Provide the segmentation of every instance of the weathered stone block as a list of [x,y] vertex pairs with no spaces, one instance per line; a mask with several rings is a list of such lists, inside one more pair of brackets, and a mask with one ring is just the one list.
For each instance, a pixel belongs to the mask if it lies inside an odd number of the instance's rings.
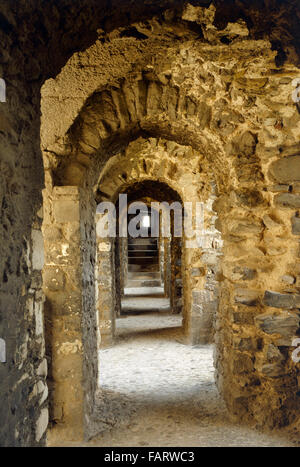
[[233,367],[233,371],[235,374],[239,374],[246,373],[253,371],[254,367],[253,363],[253,359],[247,354],[238,352],[238,354],[234,356]]
[[65,276],[62,270],[58,268],[51,268],[47,267],[44,271],[43,275],[45,287],[53,291],[62,290],[64,289],[65,283]]
[[55,226],[47,226],[45,227],[44,228],[44,233],[45,237],[48,242],[57,242],[61,241],[63,237],[62,234],[62,230]]
[[36,373],[38,376],[45,377],[47,376],[48,366],[46,358],[44,358],[37,369]]
[[289,185],[285,185],[279,184],[278,185],[274,185],[268,189],[270,190],[268,191],[281,193],[285,192],[285,193],[289,192]]
[[300,196],[295,194],[289,193],[284,193],[275,196],[274,201],[275,205],[282,207],[284,207],[294,209],[300,208]]
[[295,277],[294,277],[290,275],[287,274],[282,276],[281,277],[280,279],[287,284],[291,285],[295,283],[296,280]]
[[42,232],[39,230],[34,229],[32,232],[32,266],[34,270],[42,270],[44,265],[44,244]]
[[277,315],[265,313],[256,317],[255,321],[258,327],[266,333],[269,334],[279,334],[284,337],[290,337],[295,335],[297,330],[299,326],[300,316],[296,313],[286,312],[283,314]]
[[36,441],[39,442],[43,436],[47,428],[49,420],[49,415],[47,407],[41,410],[41,413],[39,418],[38,418],[36,426]]
[[250,268],[244,267],[235,267],[233,270],[233,276],[236,276],[236,279],[239,280],[252,280],[257,275],[256,270]]
[[294,216],[292,219],[292,233],[296,235],[300,235],[300,217],[298,217]]
[[254,314],[250,312],[238,311],[240,312],[233,312],[233,320],[234,324],[245,324],[250,325],[254,324]]
[[241,221],[239,222],[234,224],[231,229],[230,231],[234,234],[245,235],[249,234],[250,235],[257,235],[261,233],[263,229],[263,227],[262,223],[258,222],[251,222]]
[[300,182],[295,182],[294,184],[293,182],[292,191],[294,193],[300,193]]
[[208,303],[215,299],[213,293],[207,290],[193,290],[192,293],[193,303],[196,304],[202,305],[204,303]]
[[109,242],[100,242],[98,245],[98,250],[101,252],[109,252],[111,249],[111,243]]
[[283,355],[278,348],[272,344],[271,343],[268,347],[266,357],[267,355],[267,358],[268,362],[272,363],[279,362],[283,362],[285,359]]
[[218,256],[217,252],[206,252],[208,253],[204,253],[201,257],[202,262],[207,265],[214,266],[218,264]]
[[235,348],[242,351],[247,351],[256,350],[257,346],[255,340],[249,337],[250,338],[242,338],[235,336],[233,342]]
[[266,291],[264,296],[263,303],[266,305],[271,307],[282,308],[290,309],[294,308],[295,304],[295,300],[294,295],[290,294],[284,294],[270,291]]
[[294,156],[289,156],[279,160],[270,165],[270,174],[280,183],[288,183],[296,181],[300,181],[300,155],[292,155]]
[[271,364],[266,364],[262,366],[261,370],[260,370],[263,375],[267,377],[277,377],[282,376],[287,373],[283,364],[281,363],[269,363]]
[[240,288],[235,290],[235,302],[250,306],[254,306],[258,304],[259,300],[259,291],[248,289],[244,289]]
[[53,205],[53,211],[55,220],[59,223],[75,222],[79,222],[80,216],[79,203],[72,200],[66,200],[63,199],[59,200],[54,200]]
[[191,276],[194,277],[201,277],[205,275],[205,269],[203,268],[192,268],[191,272]]
[[80,191],[80,189],[76,186],[54,186],[53,188],[53,192],[55,196],[65,196],[69,197],[72,196],[72,198],[78,198]]
[[236,192],[236,199],[237,205],[241,206],[254,207],[260,205],[264,202],[264,200],[260,192],[256,190],[242,189]]
[[[57,291],[48,293],[48,298],[51,298],[52,306],[52,310],[53,316],[61,317],[73,314],[76,316],[76,314],[80,313],[82,302],[80,291],[74,291],[61,290]],[[54,296],[51,294],[55,294]]]

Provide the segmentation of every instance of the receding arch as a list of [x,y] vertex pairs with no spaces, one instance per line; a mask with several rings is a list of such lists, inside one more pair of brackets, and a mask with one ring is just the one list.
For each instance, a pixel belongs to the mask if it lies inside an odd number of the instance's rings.
[[[119,283],[120,276],[120,272],[116,272],[113,267],[119,239],[117,234],[117,239],[97,237],[98,249],[107,253],[98,256],[98,271],[102,270],[102,275],[98,286],[98,290],[97,294],[99,298],[97,305],[100,327],[103,331],[102,346],[111,345],[114,337],[115,321],[117,314],[120,309],[120,292],[116,291]],[[110,199],[116,206],[117,220],[117,226],[119,222],[119,216],[123,216],[124,212],[119,212],[119,205],[118,196],[126,193],[127,197],[128,207],[132,202],[142,200],[148,203],[152,200],[159,203],[163,201],[170,203],[178,201],[183,207],[183,201],[177,192],[165,183],[152,179],[138,181],[138,177],[134,183],[121,186],[119,188]],[[185,308],[183,313],[185,333],[189,341],[189,311],[188,307],[189,301],[187,298]],[[105,265],[109,262],[112,279],[106,286],[101,285],[101,279],[103,283],[106,272],[101,263],[104,261]],[[188,277],[184,273],[183,282],[184,290],[188,288]],[[102,217],[96,214],[96,223],[101,221]],[[102,305],[106,303],[110,303],[109,309]],[[174,301],[175,288],[171,300],[172,304]],[[183,241],[183,257],[184,255],[184,238]],[[172,272],[176,265],[172,264]],[[185,293],[188,297],[188,290]],[[184,271],[183,265],[181,270]]]

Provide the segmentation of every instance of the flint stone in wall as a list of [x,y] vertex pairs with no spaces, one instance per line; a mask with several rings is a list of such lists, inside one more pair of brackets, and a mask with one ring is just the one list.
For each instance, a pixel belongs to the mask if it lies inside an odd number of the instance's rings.
[[295,209],[300,208],[300,196],[295,194],[289,193],[284,193],[282,194],[276,195],[274,199],[275,205],[282,207],[285,207]]
[[48,409],[46,408],[45,408],[41,410],[41,413],[39,418],[38,418],[36,426],[36,441],[39,442],[43,436],[46,430],[48,425],[49,417]]
[[5,363],[6,361],[6,344],[4,340],[5,339],[0,338],[0,363]]
[[281,280],[286,283],[290,285],[294,284],[296,280],[295,277],[294,277],[290,275],[283,275],[282,277],[281,275]]
[[264,296],[263,303],[268,306],[272,307],[290,309],[296,308],[300,306],[300,295],[290,294],[284,294],[276,292],[268,291],[266,291]]
[[38,376],[45,377],[47,376],[47,361],[45,357],[40,364],[38,368],[36,373]]
[[236,203],[238,206],[242,206],[253,207],[260,205],[264,202],[264,200],[260,192],[256,190],[242,189],[236,192]]
[[56,242],[61,241],[63,237],[62,232],[62,230],[55,226],[47,226],[46,234],[46,238],[48,242]]
[[281,346],[282,347],[286,346],[287,347],[291,347],[294,339],[295,338],[295,334],[288,337],[281,337],[277,339],[276,340],[275,342],[277,346]]
[[277,184],[279,185],[274,185],[268,189],[270,190],[268,191],[282,193],[284,192],[287,193],[289,192],[289,185],[285,185]]
[[44,388],[41,398],[39,402],[40,407],[47,399],[48,397],[48,386],[46,385],[45,384]]
[[292,219],[292,233],[296,235],[300,235],[300,217],[298,217],[294,216]]
[[263,231],[263,227],[262,223],[254,222],[242,222],[242,221],[234,225],[231,229],[231,233],[236,234],[244,235],[245,234],[259,234]]
[[282,233],[283,231],[283,225],[273,218],[268,215],[265,215],[263,218],[263,222],[266,227],[274,234],[278,235]]
[[233,271],[233,275],[235,276],[236,280],[251,280],[257,275],[256,270],[245,267],[235,267]]
[[34,229],[32,232],[32,266],[34,270],[42,270],[44,265],[44,244],[42,232],[40,230]]
[[295,181],[300,181],[300,155],[292,155],[294,156],[289,156],[275,162],[271,165],[270,170],[270,174],[280,183],[289,183]]
[[38,336],[43,335],[44,331],[43,312],[43,306],[42,302],[37,302],[39,303],[35,303],[35,328],[36,336]]
[[254,319],[257,326],[267,334],[279,334],[283,337],[290,337],[295,336],[299,325],[300,318],[298,314],[289,312],[285,312],[284,314],[276,315],[271,315],[266,313],[258,316]]

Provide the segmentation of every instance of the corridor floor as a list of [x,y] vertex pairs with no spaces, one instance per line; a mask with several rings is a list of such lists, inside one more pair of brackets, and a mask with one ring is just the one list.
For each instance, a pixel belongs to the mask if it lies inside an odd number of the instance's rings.
[[214,383],[213,346],[188,346],[183,344],[180,331],[180,316],[158,313],[124,317],[117,320],[118,338],[114,347],[100,351],[101,371],[100,381],[102,390],[105,395],[105,404],[110,398],[111,412],[106,408],[103,413],[100,404],[98,408],[99,418],[108,417],[107,423],[101,435],[85,444],[85,446],[159,446],[163,447],[172,446],[182,447],[187,446],[260,446],[271,447],[296,446],[296,441],[290,440],[286,432],[267,434],[230,422],[224,405],[218,394]]

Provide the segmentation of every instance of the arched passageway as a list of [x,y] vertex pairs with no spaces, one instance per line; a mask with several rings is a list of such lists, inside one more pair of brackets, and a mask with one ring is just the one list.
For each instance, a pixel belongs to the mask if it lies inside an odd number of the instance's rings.
[[[3,317],[0,322],[1,337],[6,343],[6,356],[1,361],[2,398],[0,438],[3,445],[45,445],[50,400],[50,420],[58,436],[71,440],[89,436],[98,430],[93,418],[94,395],[97,389],[99,330],[95,291],[96,239],[94,213],[101,194],[98,190],[99,177],[116,162],[121,168],[123,160],[128,169],[105,181],[108,196],[125,183],[124,174],[132,181],[150,178],[171,184],[184,200],[198,199],[206,205],[208,223],[222,233],[223,255],[219,256],[219,240],[208,239],[200,247],[190,248],[185,257],[187,323],[192,343],[203,337],[199,331],[205,329],[203,318],[216,312],[215,279],[219,282],[220,297],[215,328],[217,383],[230,413],[245,422],[272,428],[299,422],[299,364],[292,359],[293,340],[299,333],[299,107],[292,97],[295,92],[294,78],[299,75],[298,6],[297,1],[247,4],[217,0],[213,2],[141,1],[133,10],[131,2],[114,0],[103,9],[93,0],[81,0],[76,3],[66,0],[42,5],[40,1],[1,5],[1,70],[6,83],[7,103],[1,103],[1,278],[1,294]],[[45,265],[43,269],[42,222],[45,247]],[[41,192],[45,180],[43,210]]]
[[[50,183],[44,193],[48,204],[53,196],[53,208],[48,211],[55,213],[55,205],[60,205],[59,197],[63,195],[68,207],[76,200],[76,215],[80,233],[79,244],[73,248],[82,250],[81,264],[83,281],[79,286],[82,306],[79,315],[89,330],[97,327],[93,281],[95,257],[94,199],[110,198],[123,186],[141,179],[154,179],[174,185],[184,202],[198,200],[206,205],[208,229],[208,235],[204,235],[202,245],[196,244],[185,252],[185,259],[187,284],[184,290],[187,313],[185,324],[191,343],[201,342],[212,323],[206,316],[216,315],[216,370],[218,386],[232,413],[251,419],[259,417],[255,405],[267,403],[261,424],[281,425],[286,417],[293,416],[289,406],[299,403],[292,384],[296,375],[288,370],[291,363],[285,349],[279,350],[281,342],[290,346],[298,328],[298,314],[291,312],[290,316],[280,318],[280,323],[289,328],[289,338],[285,340],[283,328],[276,328],[282,337],[275,351],[276,332],[265,332],[268,320],[276,320],[278,304],[273,279],[279,275],[282,267],[289,269],[289,253],[282,251],[280,226],[292,205],[282,199],[281,188],[270,184],[281,179],[275,155],[267,158],[264,147],[269,130],[265,127],[259,130],[253,120],[255,109],[251,104],[247,113],[241,114],[233,96],[235,91],[242,99],[249,99],[249,92],[254,96],[260,84],[263,88],[275,78],[262,78],[264,66],[273,52],[256,43],[260,48],[260,78],[233,81],[230,100],[225,79],[220,97],[217,84],[221,78],[220,57],[215,58],[215,67],[209,74],[213,84],[208,94],[203,86],[200,93],[193,87],[178,86],[178,77],[175,72],[172,79],[158,77],[159,62],[150,73],[143,71],[103,90],[94,92],[86,101],[64,138],[60,153],[50,158],[45,151]],[[276,381],[278,373],[290,374],[291,388],[284,410],[274,414],[265,397],[267,386],[277,401],[282,400]],[[89,332],[86,356],[85,381],[95,381],[97,337],[95,331],[94,344]],[[198,68],[192,68],[197,56],[203,61],[203,52],[189,47],[183,59],[186,67],[186,83]],[[94,387],[91,383],[83,393],[89,394],[87,406],[92,418]],[[113,319],[106,319],[100,326],[103,337],[113,325]],[[79,334],[76,327],[71,341],[84,342],[85,328]],[[214,225],[218,216],[217,227],[224,241],[223,256],[217,252],[221,242]],[[248,48],[236,59],[239,64],[250,57]],[[290,244],[297,248],[297,239],[290,230]],[[284,136],[271,130],[278,145]],[[220,285],[219,303],[215,295],[216,279]],[[107,297],[103,289],[99,295],[102,306]],[[269,360],[269,352],[273,349],[278,358]],[[278,226],[277,235],[270,231],[273,225]],[[281,254],[281,267],[276,259],[277,254]],[[58,323],[59,337],[65,338]],[[182,55],[177,50],[179,63]],[[67,426],[58,422],[58,427]],[[180,159],[185,170],[181,170]],[[244,86],[250,84],[250,91]]]
[[[174,210],[178,209],[177,218],[181,220],[184,207],[180,196],[165,183],[142,177],[142,181],[123,186],[119,189],[118,193],[111,197],[111,201],[116,203],[116,238],[102,237],[98,233],[97,238],[98,250],[107,251],[106,256],[102,254],[97,265],[98,283],[97,288],[99,300],[97,305],[101,332],[101,345],[106,346],[112,344],[115,326],[114,321],[116,316],[120,316],[125,311],[135,311],[165,309],[179,314],[184,307],[183,302],[183,289],[187,279],[183,273],[182,256],[184,257],[181,246],[185,244],[182,232],[177,232],[178,237],[174,237],[174,218],[176,214]],[[101,230],[101,224],[106,215],[104,211],[107,206],[107,194],[103,206],[99,204],[96,217],[97,232]],[[109,288],[102,287],[107,274],[107,261],[115,269],[111,271],[113,279]],[[183,312],[185,327],[187,329],[188,312],[186,307]],[[111,295],[112,307],[108,310],[104,305]],[[102,177],[99,184],[99,191],[105,188],[106,173],[102,184]],[[144,215],[149,223],[143,228]],[[125,236],[118,236],[121,230]],[[126,197],[124,206],[122,196]],[[125,232],[122,223],[126,223]],[[107,327],[109,321],[113,324]]]

